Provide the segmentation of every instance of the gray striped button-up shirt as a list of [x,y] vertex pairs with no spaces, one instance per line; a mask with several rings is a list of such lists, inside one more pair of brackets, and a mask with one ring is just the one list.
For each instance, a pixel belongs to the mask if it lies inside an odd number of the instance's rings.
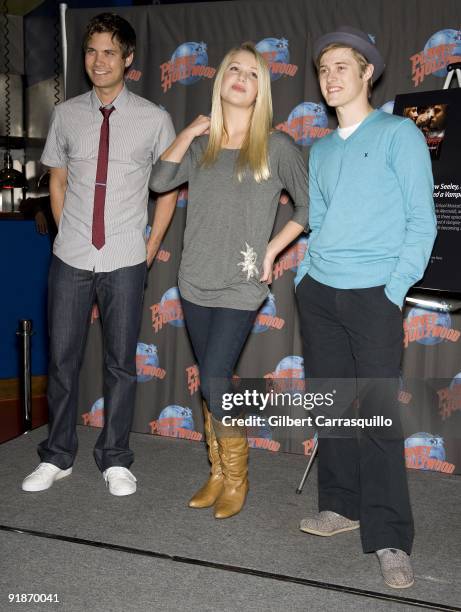
[[57,236],[53,248],[54,254],[67,264],[76,268],[98,272],[109,272],[120,268],[139,264],[146,259],[145,231],[147,220],[148,183],[153,164],[175,138],[175,131],[169,114],[151,102],[132,93],[125,86],[113,103],[115,109],[110,118],[109,158],[105,204],[105,245],[98,251],[92,244],[92,225],[94,194],[100,132],[103,116],[99,109],[102,105],[94,90],[69,100],[55,107],[44,151],[41,158],[42,163],[50,167],[67,168],[67,188]]

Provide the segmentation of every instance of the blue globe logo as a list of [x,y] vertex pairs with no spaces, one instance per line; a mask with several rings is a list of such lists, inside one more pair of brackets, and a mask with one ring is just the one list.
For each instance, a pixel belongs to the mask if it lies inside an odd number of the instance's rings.
[[[424,48],[425,55],[430,49],[444,45],[453,45],[452,49],[449,55],[450,60],[453,61],[459,60],[461,53],[461,30],[445,29],[437,32],[430,37]],[[436,77],[446,77],[447,73],[447,68],[445,67],[433,73]]]
[[305,375],[304,372],[304,362],[302,357],[298,356],[287,356],[280,361],[276,367],[274,374],[274,378],[279,378],[304,379]]
[[153,344],[146,344],[138,341],[136,355],[136,360],[137,380],[140,382],[149,382],[153,377],[151,370],[152,367],[158,367],[159,363],[158,352],[157,347]]
[[[430,447],[428,458],[445,461],[446,455],[443,437],[424,432],[420,432],[412,435],[405,440],[405,448],[408,449],[422,447]],[[429,469],[424,462],[420,460],[416,466],[418,469],[427,470]]]
[[304,146],[308,146],[312,145],[315,139],[310,133],[312,127],[326,128],[329,125],[325,106],[321,103],[307,102],[303,102],[294,108],[289,115],[287,122],[289,133],[295,140],[297,144]]
[[276,391],[284,393],[293,394],[299,393],[304,391],[304,378],[305,380],[304,363],[303,358],[299,356],[287,356],[280,361],[273,372],[273,379],[277,381],[275,385]]
[[393,114],[394,107],[395,101],[393,100],[392,100],[385,102],[380,108],[380,110],[389,114]]
[[282,76],[282,72],[274,72],[272,69],[272,64],[279,63],[288,64],[290,59],[288,39],[283,38],[279,39],[271,37],[261,40],[256,46],[257,51],[263,55],[269,65],[271,80],[273,81],[277,80]]
[[273,317],[276,315],[276,310],[275,297],[271,292],[269,294],[259,311],[252,329],[252,333],[261,333],[267,330],[270,326],[261,323],[261,319],[260,315],[270,316]]
[[[451,318],[449,313],[431,311],[420,308],[412,308],[409,313],[406,319],[408,328],[416,326],[417,332],[417,337],[416,341],[420,344],[429,346],[439,344],[445,340],[440,335],[434,336],[431,330],[431,326],[439,326],[447,329],[451,329]],[[420,319],[412,326],[412,320],[416,318]]]
[[454,378],[452,380],[450,384],[450,389],[453,389],[459,385],[461,385],[461,371],[460,373],[456,374]]
[[184,327],[184,319],[179,292],[177,287],[172,287],[165,292],[160,301],[160,307],[159,312],[161,316],[165,316],[166,321],[171,325],[175,327]]
[[199,81],[202,77],[199,75],[192,75],[192,68],[195,66],[208,66],[207,44],[203,42],[186,42],[179,46],[173,54],[171,60],[175,68],[175,71],[179,71],[180,79],[177,80],[184,85],[190,85]]
[[89,425],[96,427],[104,427],[104,398],[102,397],[95,401],[90,410],[89,415]]
[[192,431],[194,430],[194,423],[191,409],[187,407],[183,407],[179,405],[169,405],[162,410],[158,418],[158,422],[160,433],[163,435],[169,435],[174,436],[176,429],[184,429]]

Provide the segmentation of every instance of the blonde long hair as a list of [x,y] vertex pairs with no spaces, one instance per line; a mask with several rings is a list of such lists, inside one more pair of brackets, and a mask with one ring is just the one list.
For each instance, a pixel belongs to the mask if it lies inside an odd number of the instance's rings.
[[223,136],[227,135],[223,114],[221,96],[221,86],[224,74],[231,62],[234,55],[240,51],[248,51],[254,55],[256,62],[258,74],[258,91],[247,132],[238,156],[235,168],[238,180],[242,181],[245,172],[249,168],[258,183],[269,178],[270,174],[268,151],[268,140],[272,125],[273,112],[272,107],[271,86],[269,68],[265,59],[256,49],[253,43],[247,42],[230,50],[223,59],[216,74],[213,90],[210,131],[208,144],[201,161],[204,166],[212,166],[216,161],[222,147]]

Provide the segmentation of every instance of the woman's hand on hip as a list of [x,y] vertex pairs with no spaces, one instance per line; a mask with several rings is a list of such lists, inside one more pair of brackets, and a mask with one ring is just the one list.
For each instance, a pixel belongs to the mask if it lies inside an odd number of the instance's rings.
[[267,251],[262,264],[262,271],[260,281],[268,284],[272,284],[273,267],[275,256]]

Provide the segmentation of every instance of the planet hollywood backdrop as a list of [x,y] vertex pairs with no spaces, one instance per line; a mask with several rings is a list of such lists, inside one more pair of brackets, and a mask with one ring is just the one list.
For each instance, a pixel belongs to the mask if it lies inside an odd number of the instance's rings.
[[[310,145],[336,127],[335,119],[322,102],[312,61],[312,42],[321,34],[345,23],[367,31],[385,56],[387,67],[373,94],[373,104],[391,113],[396,94],[442,88],[449,60],[461,57],[460,13],[458,0],[435,3],[431,0],[403,0],[399,2],[350,0],[346,3],[333,0],[289,0],[285,2],[260,0],[209,4],[149,6],[116,9],[136,28],[138,44],[135,60],[126,77],[130,89],[169,110],[178,132],[197,115],[209,113],[212,81],[217,66],[229,48],[251,39],[270,62],[274,105],[274,126],[290,134],[307,157]],[[180,192],[175,217],[151,270],[145,295],[143,321],[137,351],[138,391],[133,431],[201,440],[203,431],[199,387],[199,372],[187,337],[177,287],[177,276],[187,204],[186,185]],[[400,400],[406,438],[407,466],[414,468],[461,474],[461,441],[455,436],[461,420],[461,317],[414,309],[404,312],[405,354]],[[283,253],[275,263],[273,283],[235,372],[238,376],[248,378],[302,378],[304,374],[293,285],[294,274],[308,244],[305,235]],[[103,416],[101,331],[95,306],[82,370],[80,389],[80,423],[101,427]],[[89,87],[84,74],[81,49],[82,33],[89,18],[101,11],[92,9],[67,11],[68,65],[67,98],[83,93]],[[290,435],[286,430],[250,430],[250,444],[263,448],[309,454],[312,449],[312,432]],[[292,207],[288,197],[282,196],[276,223],[277,230],[291,217]]]

